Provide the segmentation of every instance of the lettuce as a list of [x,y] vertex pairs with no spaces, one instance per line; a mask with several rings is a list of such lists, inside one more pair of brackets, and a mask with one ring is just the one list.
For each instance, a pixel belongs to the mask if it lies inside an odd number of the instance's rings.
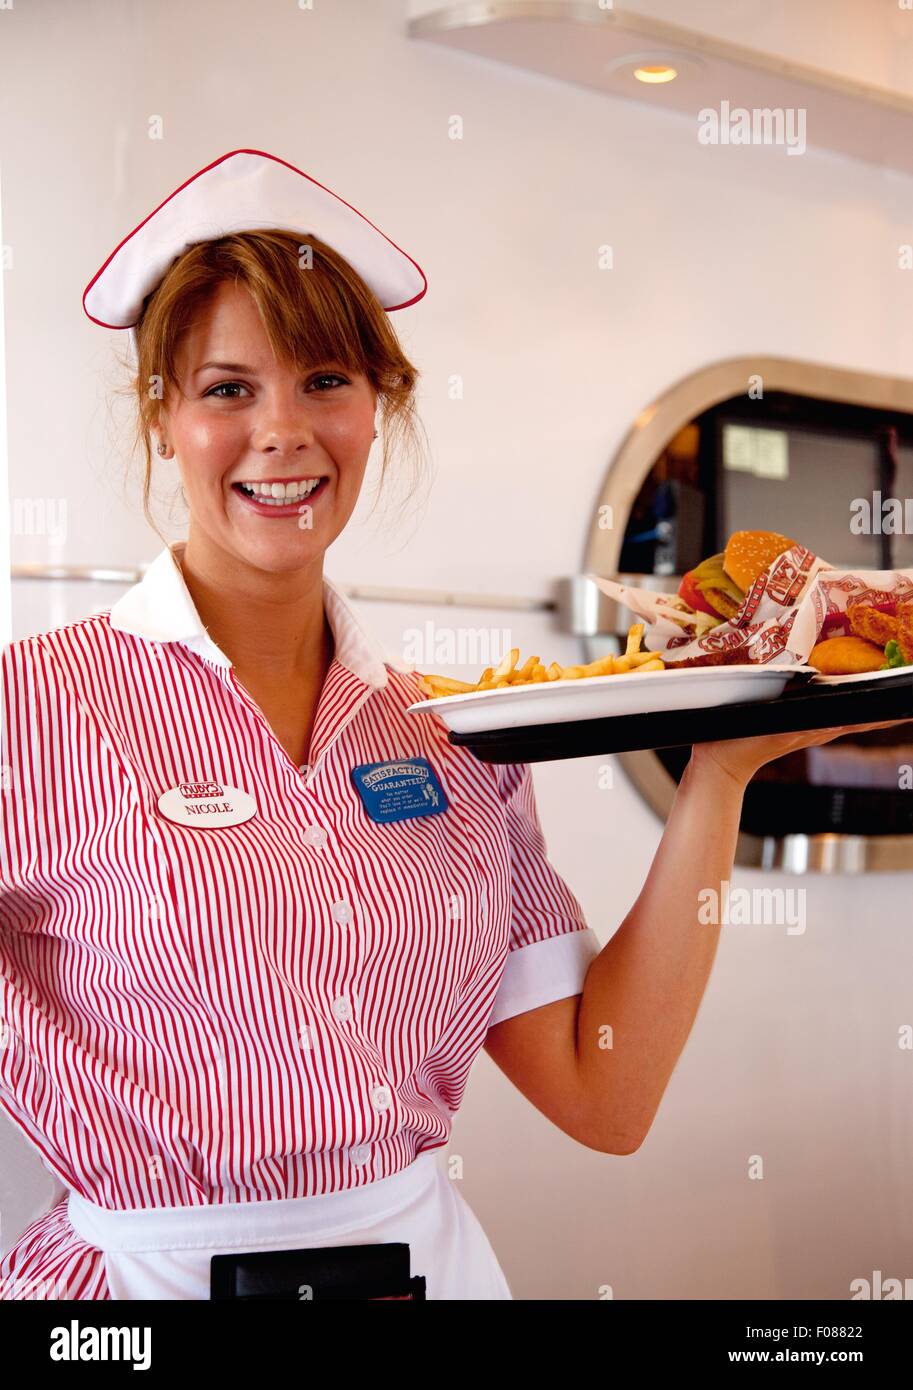
[[884,653],[886,658],[884,663],[879,669],[888,669],[900,667],[913,664],[905,660],[899,644],[895,639],[891,639],[886,644]]
[[692,580],[698,590],[705,594],[711,590],[718,590],[729,596],[734,602],[741,606],[745,596],[742,590],[728,574],[723,567],[724,551],[704,560],[690,572]]

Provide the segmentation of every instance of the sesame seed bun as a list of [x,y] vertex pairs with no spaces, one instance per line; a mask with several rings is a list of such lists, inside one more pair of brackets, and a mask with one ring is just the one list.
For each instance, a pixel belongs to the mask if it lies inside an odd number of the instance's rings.
[[773,561],[776,557],[797,543],[793,540],[780,534],[767,531],[744,530],[734,532],[730,537],[725,548],[723,563],[725,571],[745,593],[755,580]]

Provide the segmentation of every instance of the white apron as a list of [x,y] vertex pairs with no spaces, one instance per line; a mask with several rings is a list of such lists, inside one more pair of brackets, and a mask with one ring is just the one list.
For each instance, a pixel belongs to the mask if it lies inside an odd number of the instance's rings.
[[74,1229],[90,1246],[103,1251],[111,1298],[202,1300],[210,1299],[210,1259],[214,1254],[404,1241],[410,1246],[411,1276],[424,1275],[427,1299],[474,1300],[513,1299],[507,1281],[481,1225],[440,1164],[438,1152],[429,1149],[398,1173],[352,1190],[309,1197],[207,1206],[108,1210],[69,1192],[67,1215]]

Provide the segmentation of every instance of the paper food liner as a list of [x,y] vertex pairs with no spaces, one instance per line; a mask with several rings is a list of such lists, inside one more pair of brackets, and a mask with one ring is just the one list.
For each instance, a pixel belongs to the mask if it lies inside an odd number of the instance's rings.
[[593,574],[587,575],[600,589],[645,621],[644,647],[672,660],[698,658],[696,664],[741,663],[750,664],[805,665],[826,624],[825,637],[852,634],[845,612],[848,605],[913,601],[913,570],[851,570],[834,568],[798,543],[779,555],[751,586],[737,614],[697,637],[689,636],[662,608],[671,595],[636,588]]

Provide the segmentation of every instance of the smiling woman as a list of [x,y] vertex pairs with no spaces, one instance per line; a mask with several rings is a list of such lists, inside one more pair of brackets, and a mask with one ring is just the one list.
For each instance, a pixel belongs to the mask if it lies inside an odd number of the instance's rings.
[[[273,581],[276,574],[315,578],[323,553],[348,523],[360,492],[371,443],[377,394],[366,372],[344,363],[336,373],[277,357],[252,294],[237,282],[222,282],[182,334],[175,355],[176,388],[167,394],[159,414],[160,452],[175,451],[190,509],[190,530],[186,558],[193,571],[213,576],[227,564],[242,563],[270,573],[269,594],[291,596],[291,584]],[[260,586],[245,588],[245,596],[256,601]],[[226,370],[239,374],[236,380],[222,380]],[[221,361],[230,352],[237,361]]]
[[326,550],[347,524],[362,486],[378,405],[394,439],[415,446],[414,372],[386,317],[424,294],[422,269],[350,205],[283,160],[249,149],[224,156],[179,187],[109,257],[84,294],[86,313],[105,328],[134,329],[147,518],[152,435],[177,460],[190,510],[188,539],[165,549],[111,609],[10,645],[0,659],[0,765],[11,767],[16,796],[0,798],[0,994],[11,1044],[0,1048],[0,1100],[71,1193],[30,1227],[0,1262],[0,1298],[19,1298],[40,1278],[78,1298],[212,1298],[212,1258],[267,1257],[286,1294],[328,1285],[318,1247],[347,1245],[333,1272],[352,1296],[409,1297],[407,1276],[425,1282],[428,1299],[511,1299],[510,1289],[486,1235],[440,1161],[475,1058],[492,1034],[497,1063],[544,1112],[579,1142],[626,1153],[630,1140],[579,1083],[573,1021],[598,944],[578,901],[547,859],[528,766],[494,770],[451,742],[441,719],[409,714],[420,693],[416,671],[373,639],[322,569]]
[[[153,462],[150,442],[177,401],[207,401],[211,410],[237,411],[257,394],[257,366],[271,370],[278,364],[302,377],[302,388],[314,396],[352,388],[353,379],[379,403],[382,460],[378,498],[393,457],[410,470],[412,489],[419,482],[425,467],[425,448],[414,400],[419,373],[404,353],[386,312],[352,265],[331,246],[312,234],[304,246],[299,232],[258,228],[196,243],[175,260],[154,292],[146,298],[135,332],[136,363],[129,390],[137,405],[136,443],[144,453],[143,508],[148,523],[161,536],[150,508]],[[254,315],[266,351],[258,364],[205,350],[204,342],[238,342],[228,316],[237,314],[252,326]],[[191,341],[199,350],[191,366],[187,359]]]

